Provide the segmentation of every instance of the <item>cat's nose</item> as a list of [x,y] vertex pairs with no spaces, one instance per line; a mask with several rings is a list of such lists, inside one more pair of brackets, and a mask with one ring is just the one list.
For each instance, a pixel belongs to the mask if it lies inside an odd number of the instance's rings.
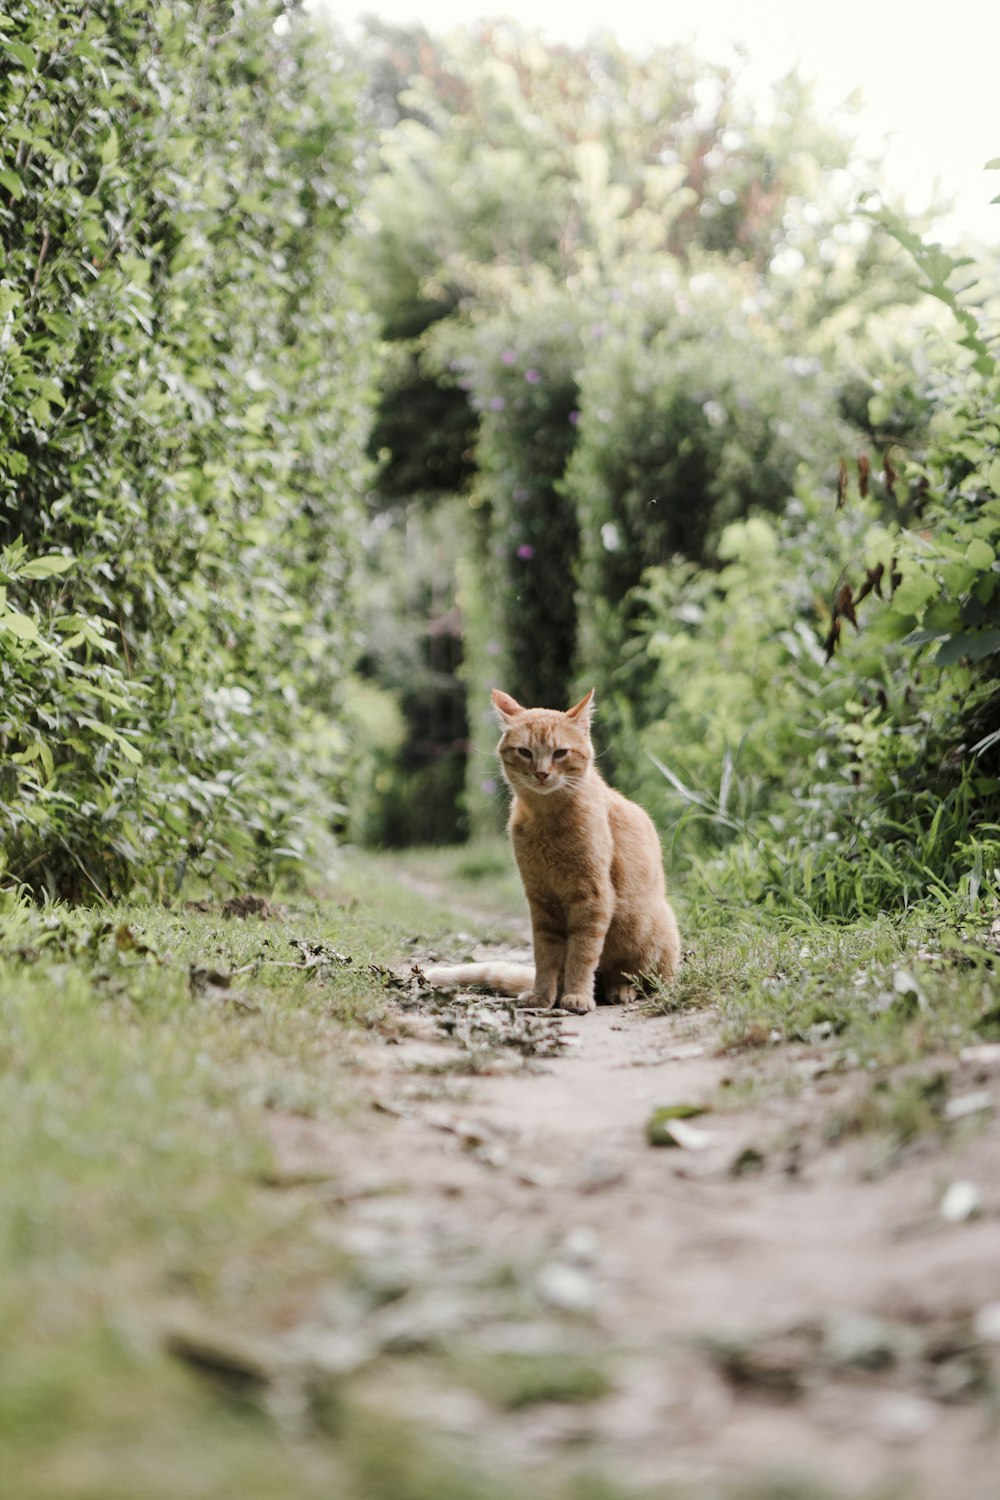
[[550,774],[548,770],[544,770],[536,769],[535,773],[536,777],[539,782],[545,782],[549,775]]

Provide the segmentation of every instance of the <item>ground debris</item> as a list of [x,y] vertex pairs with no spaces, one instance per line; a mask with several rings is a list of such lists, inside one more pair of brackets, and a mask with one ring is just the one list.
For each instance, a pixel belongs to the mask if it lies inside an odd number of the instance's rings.
[[300,954],[300,962],[294,963],[271,959],[264,960],[269,967],[288,968],[314,973],[322,979],[335,970],[350,969],[359,974],[364,974],[375,979],[386,988],[392,990],[405,990],[407,986],[404,980],[390,968],[372,961],[355,966],[353,956],[336,949],[330,945],[316,940],[290,937],[288,944]]
[[209,899],[200,899],[188,900],[182,903],[183,910],[204,915],[220,914],[227,919],[246,919],[250,917],[257,917],[262,920],[279,919],[285,915],[283,908],[257,895],[249,893],[241,893],[229,898],[220,904]]
[[680,1147],[691,1150],[705,1149],[714,1142],[713,1134],[689,1123],[692,1119],[706,1113],[706,1106],[680,1103],[660,1106],[655,1109],[646,1124],[646,1138],[651,1146]]
[[509,998],[472,990],[442,991],[428,984],[419,965],[414,963],[406,976],[392,975],[392,986],[397,992],[397,1002],[404,1013],[418,1008],[429,1024],[422,1032],[424,1039],[446,1041],[456,1045],[468,1059],[479,1067],[504,1053],[515,1052],[525,1059],[554,1057],[576,1044],[579,1035],[567,1026],[570,1016],[560,1011],[522,1007]]
[[280,915],[280,911],[265,899],[253,894],[245,893],[233,896],[223,903],[221,910],[224,917],[246,919],[252,916],[265,921]]
[[154,947],[148,944],[138,937],[130,925],[123,923],[118,926],[115,931],[115,943],[119,952],[134,952],[141,956],[149,956],[159,961],[159,955]]
[[976,1217],[982,1212],[982,1192],[976,1184],[965,1180],[955,1180],[950,1183],[942,1196],[939,1207],[940,1216],[947,1223],[954,1224],[963,1222]]
[[262,1008],[244,992],[232,987],[234,978],[256,968],[256,964],[248,964],[231,971],[191,964],[188,971],[189,988],[192,994],[202,1000],[215,1001],[226,1007],[244,1014],[259,1014]]
[[596,1291],[592,1277],[579,1266],[556,1260],[542,1268],[536,1279],[535,1289],[542,1303],[558,1311],[579,1314],[591,1313],[596,1305]]
[[271,1381],[284,1362],[278,1342],[227,1327],[200,1313],[188,1312],[169,1317],[162,1331],[163,1342],[169,1352],[196,1366],[231,1382],[250,1385],[261,1385]]
[[758,1337],[711,1336],[704,1341],[705,1352],[718,1369],[735,1388],[760,1390],[784,1400],[795,1400],[805,1392],[816,1366],[815,1335],[810,1330],[796,1330]]
[[979,1310],[973,1315],[906,1321],[850,1309],[832,1312],[822,1320],[774,1330],[724,1335],[709,1335],[700,1341],[704,1351],[733,1387],[753,1389],[785,1399],[795,1399],[829,1381],[891,1379],[896,1391],[913,1394],[914,1399],[953,1403],[974,1397],[993,1386],[995,1350],[990,1349],[991,1322]]

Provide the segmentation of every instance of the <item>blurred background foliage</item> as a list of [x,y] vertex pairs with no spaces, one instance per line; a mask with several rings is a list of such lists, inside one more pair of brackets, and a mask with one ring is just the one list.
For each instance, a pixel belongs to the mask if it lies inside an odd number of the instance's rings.
[[0,388],[0,811],[6,877],[64,895],[176,887],[187,873],[268,880],[336,835],[384,846],[453,841],[500,826],[488,688],[497,683],[527,702],[560,705],[596,684],[604,762],[622,789],[645,800],[668,837],[671,864],[721,899],[801,903],[830,916],[982,889],[997,878],[1000,602],[995,255],[949,256],[893,210],[877,169],[816,111],[801,79],[777,80],[767,106],[750,106],[733,74],[679,48],[632,56],[606,37],[579,48],[548,45],[508,24],[480,24],[442,38],[372,22],[350,46],[282,0],[148,7],[122,0],[70,12],[15,0],[0,23]]

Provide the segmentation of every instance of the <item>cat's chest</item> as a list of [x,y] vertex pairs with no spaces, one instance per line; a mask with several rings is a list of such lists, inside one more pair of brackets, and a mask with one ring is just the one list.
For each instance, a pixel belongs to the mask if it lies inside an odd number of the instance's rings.
[[529,891],[571,897],[581,884],[590,885],[595,878],[601,879],[610,869],[613,851],[609,828],[604,820],[564,821],[534,819],[513,822],[511,829],[513,848],[523,882]]

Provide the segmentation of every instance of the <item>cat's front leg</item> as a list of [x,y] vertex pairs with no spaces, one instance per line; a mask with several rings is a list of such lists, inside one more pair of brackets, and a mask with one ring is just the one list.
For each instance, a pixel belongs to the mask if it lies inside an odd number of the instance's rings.
[[566,938],[565,927],[550,913],[529,899],[532,927],[535,974],[533,988],[518,995],[518,1003],[543,1008],[551,1008],[556,1002],[566,955]]
[[611,916],[611,902],[598,899],[578,903],[569,910],[563,993],[559,1003],[563,1009],[579,1013],[596,1010],[595,977]]

